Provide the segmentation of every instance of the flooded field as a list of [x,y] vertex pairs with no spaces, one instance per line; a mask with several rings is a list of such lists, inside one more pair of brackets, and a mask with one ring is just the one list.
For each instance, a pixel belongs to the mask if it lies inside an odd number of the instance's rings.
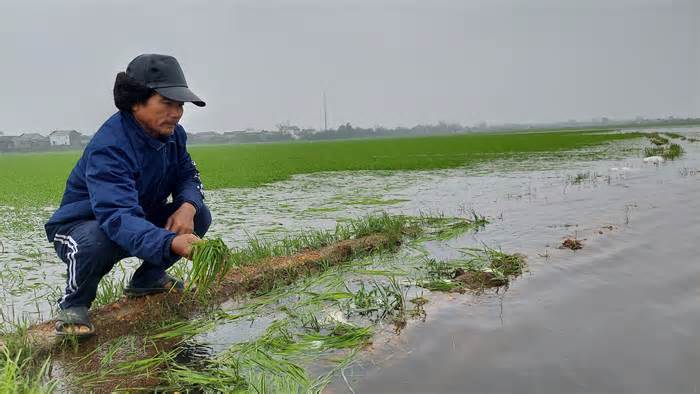
[[[700,189],[700,143],[677,141],[687,151],[683,157],[657,165],[641,160],[649,141],[641,138],[564,152],[506,156],[474,166],[442,170],[334,172],[300,175],[262,187],[215,190],[206,197],[215,221],[207,237],[219,237],[230,246],[244,247],[252,238],[278,240],[315,229],[328,229],[375,212],[412,217],[483,218],[489,223],[464,229],[447,226],[404,241],[402,247],[369,255],[249,299],[232,301],[170,330],[186,341],[136,358],[154,360],[144,384],[174,388],[173,384],[211,390],[227,388],[267,391],[326,390],[330,392],[693,392],[700,381],[694,372],[700,365],[700,346],[693,332],[700,321],[696,283],[700,269],[695,263],[694,237],[699,227],[693,213],[700,205],[696,198]],[[46,241],[41,226],[53,210],[49,208],[3,210],[0,234],[0,278],[3,315],[9,320],[46,321],[62,290],[65,268]],[[105,380],[113,387],[130,387],[115,351],[126,348],[131,356],[144,349],[143,338],[127,335],[107,344],[87,358],[110,373],[91,375],[71,365],[72,356],[58,356],[53,373],[65,390],[84,384],[100,390]],[[487,264],[484,272],[507,272],[502,266],[494,266],[501,253],[526,257],[524,270],[503,278],[505,286],[472,288],[435,273],[446,268],[466,271],[469,264]],[[138,262],[130,258],[107,279],[100,293],[107,304]],[[560,247],[567,239],[581,246],[577,251]],[[682,129],[683,136],[696,137],[700,129]],[[131,359],[129,374],[142,374]],[[271,380],[262,375],[273,370],[280,378]],[[436,283],[450,287],[452,292],[437,291]],[[280,348],[279,337],[288,341]]]

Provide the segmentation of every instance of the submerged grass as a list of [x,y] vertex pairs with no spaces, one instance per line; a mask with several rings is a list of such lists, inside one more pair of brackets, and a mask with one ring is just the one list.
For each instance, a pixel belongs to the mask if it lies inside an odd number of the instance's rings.
[[414,220],[420,228],[425,228],[421,231],[425,234],[419,240],[438,240],[445,241],[459,236],[469,231],[477,231],[484,228],[489,222],[485,217],[480,215],[472,210],[470,212],[471,218],[457,217],[446,217],[442,215],[434,216],[422,216]]
[[[150,387],[165,391],[198,392],[320,392],[340,370],[351,363],[356,353],[368,344],[382,322],[391,322],[395,330],[403,328],[409,318],[421,318],[426,300],[418,295],[414,280],[405,277],[416,273],[416,261],[402,261],[402,266],[397,269],[389,265],[373,265],[374,255],[348,265],[328,266],[289,285],[274,287],[228,311],[206,309],[204,315],[188,321],[169,322],[141,341],[152,344],[151,351],[159,343],[169,344],[154,354],[143,351],[126,360],[116,360],[118,345],[105,349],[99,362],[101,371],[85,375],[79,383],[85,387],[99,388],[103,385],[111,385],[112,389],[141,389]],[[405,237],[424,237],[428,239],[448,239],[471,229],[477,229],[489,222],[484,217],[472,212],[470,219],[423,215],[415,217],[380,214],[342,223],[331,230],[305,233],[278,241],[266,241],[254,238],[244,248],[231,250],[219,240],[208,240],[197,245],[193,257],[203,275],[196,288],[201,291],[216,284],[223,271],[252,264],[261,259],[321,247],[340,240],[381,234],[399,243]],[[243,328],[262,317],[263,322],[252,339],[232,344],[228,349],[204,359],[189,362],[179,349],[224,325]],[[507,275],[515,273],[508,255],[485,248],[456,266],[448,266],[441,262],[434,262],[431,275],[437,280],[455,274],[457,268],[464,270],[465,264],[481,269],[483,264],[490,264],[491,269]],[[312,375],[308,366],[322,366],[320,374]],[[347,275],[353,275],[353,280],[348,282]]]

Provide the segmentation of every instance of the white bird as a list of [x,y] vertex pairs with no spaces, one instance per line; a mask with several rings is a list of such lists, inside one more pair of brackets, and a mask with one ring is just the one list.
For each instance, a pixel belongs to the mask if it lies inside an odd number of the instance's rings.
[[649,163],[656,164],[662,163],[666,160],[663,157],[659,156],[651,156],[643,159],[643,160],[645,163]]

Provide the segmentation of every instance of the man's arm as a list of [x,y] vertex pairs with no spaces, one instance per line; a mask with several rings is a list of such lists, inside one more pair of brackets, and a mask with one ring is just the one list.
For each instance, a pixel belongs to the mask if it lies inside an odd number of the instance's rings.
[[131,254],[152,263],[164,263],[171,258],[171,244],[175,236],[173,232],[157,227],[145,219],[145,215],[138,201],[138,191],[127,161],[127,155],[119,149],[114,147],[100,149],[90,153],[87,161],[86,176],[87,186],[93,211],[101,228],[111,240]]

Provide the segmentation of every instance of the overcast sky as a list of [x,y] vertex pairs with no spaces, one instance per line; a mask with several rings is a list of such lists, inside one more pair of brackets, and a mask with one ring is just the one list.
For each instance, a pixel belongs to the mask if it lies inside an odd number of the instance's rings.
[[348,122],[361,126],[390,126],[446,121],[463,123],[534,122],[600,117],[627,118],[638,116],[700,116],[700,0],[300,0],[239,0],[229,1],[177,0],[61,1],[0,0],[0,129],[7,134],[70,128],[91,135],[114,110],[111,94],[115,74],[139,53],[171,53],[180,61],[191,89],[207,102],[205,109],[187,105],[182,123],[190,131],[228,131],[249,128],[271,128],[285,121],[304,127],[319,127],[323,91],[327,91],[330,126]]

